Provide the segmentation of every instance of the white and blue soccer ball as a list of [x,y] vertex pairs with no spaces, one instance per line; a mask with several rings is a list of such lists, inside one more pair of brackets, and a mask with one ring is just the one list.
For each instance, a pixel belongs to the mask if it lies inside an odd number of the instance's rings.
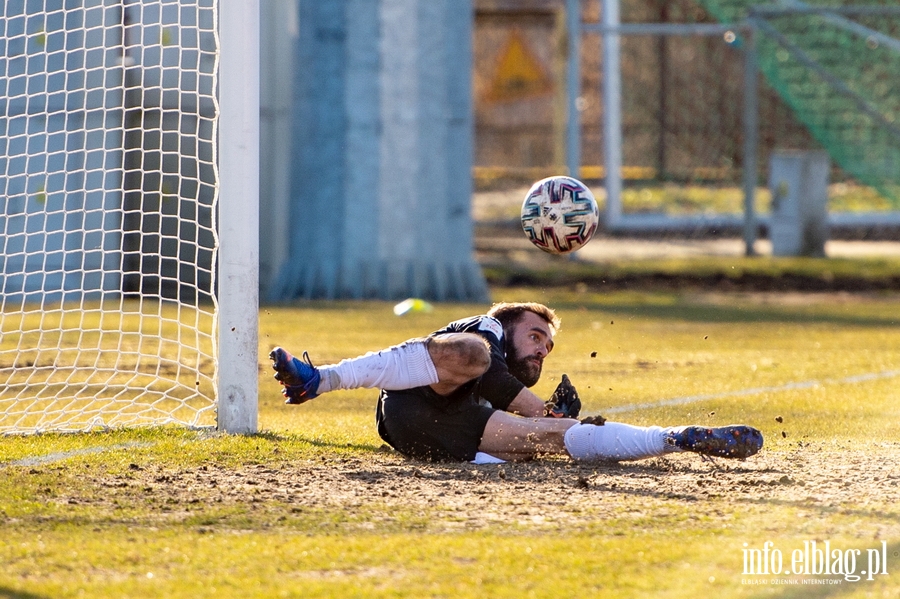
[[526,235],[535,246],[546,252],[553,254],[566,254],[577,250],[589,242],[596,231],[599,221],[599,207],[590,189],[583,183],[575,178],[564,176],[553,176],[535,182],[526,195],[521,212],[521,224]]

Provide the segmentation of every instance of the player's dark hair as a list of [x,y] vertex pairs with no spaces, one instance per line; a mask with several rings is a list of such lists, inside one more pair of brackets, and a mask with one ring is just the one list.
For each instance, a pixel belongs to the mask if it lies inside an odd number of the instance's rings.
[[547,322],[554,334],[560,330],[561,324],[561,320],[552,309],[542,304],[534,302],[500,302],[492,306],[487,315],[494,318],[500,322],[505,332],[510,331],[521,319],[524,313],[531,312],[540,317]]

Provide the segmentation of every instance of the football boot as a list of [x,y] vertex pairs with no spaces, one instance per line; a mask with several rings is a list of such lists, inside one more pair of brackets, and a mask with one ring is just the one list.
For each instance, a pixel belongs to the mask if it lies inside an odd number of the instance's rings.
[[303,352],[303,360],[295,358],[286,350],[280,347],[276,347],[270,352],[269,356],[272,361],[273,370],[275,370],[274,378],[283,385],[282,394],[286,399],[287,404],[301,404],[317,396],[317,391],[321,378],[319,370],[313,366],[307,352]]
[[755,455],[763,447],[763,436],[759,430],[745,425],[729,425],[718,427],[688,426],[667,429],[666,443],[683,451],[687,451],[714,457],[742,459]]

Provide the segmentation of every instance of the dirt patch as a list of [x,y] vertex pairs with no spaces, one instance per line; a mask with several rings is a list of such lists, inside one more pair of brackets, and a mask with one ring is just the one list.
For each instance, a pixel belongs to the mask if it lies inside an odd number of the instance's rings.
[[[672,501],[696,503],[715,511],[716,499],[762,506],[773,503],[826,510],[843,509],[895,512],[900,496],[900,463],[896,460],[900,444],[875,445],[864,450],[816,446],[804,443],[789,451],[766,451],[745,461],[709,460],[689,453],[621,464],[584,464],[558,459],[496,465],[440,464],[408,460],[393,451],[376,452],[361,458],[324,457],[318,462],[309,461],[250,465],[234,469],[213,464],[180,470],[159,466],[136,466],[123,475],[97,477],[96,484],[106,489],[105,500],[114,503],[139,491],[145,500],[164,507],[164,511],[190,511],[195,504],[224,506],[251,503],[301,513],[305,510],[353,510],[364,507],[378,518],[390,519],[395,511],[407,514],[418,512],[427,516],[429,529],[479,528],[499,523],[542,528],[596,522],[598,518],[657,512]],[[885,519],[894,536],[900,535],[900,519],[895,516]]]

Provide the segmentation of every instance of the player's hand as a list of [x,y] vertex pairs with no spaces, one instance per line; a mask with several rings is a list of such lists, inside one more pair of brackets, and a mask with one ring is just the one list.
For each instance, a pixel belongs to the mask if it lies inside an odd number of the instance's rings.
[[581,402],[577,391],[567,375],[563,373],[561,381],[549,399],[545,404],[544,413],[545,417],[566,418],[577,418],[581,408]]

